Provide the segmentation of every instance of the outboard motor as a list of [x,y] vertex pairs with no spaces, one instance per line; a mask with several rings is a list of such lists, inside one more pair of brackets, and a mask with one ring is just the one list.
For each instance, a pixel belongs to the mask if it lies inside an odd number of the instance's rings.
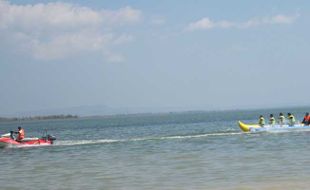
[[56,137],[52,135],[47,134],[47,135],[42,137],[42,139],[44,139],[46,141],[51,141],[51,144],[53,144],[53,141],[56,140]]
[[47,138],[47,139],[51,141],[52,145],[53,143],[53,141],[56,140],[56,137],[52,135],[49,135],[48,133]]

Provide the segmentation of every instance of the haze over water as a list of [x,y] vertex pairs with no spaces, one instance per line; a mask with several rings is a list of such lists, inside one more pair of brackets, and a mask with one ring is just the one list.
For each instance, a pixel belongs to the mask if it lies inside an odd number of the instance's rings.
[[271,133],[247,134],[241,132],[237,125],[237,121],[241,119],[247,123],[257,122],[257,116],[261,114],[293,112],[299,120],[308,108],[295,108],[293,109],[259,110],[212,112],[195,112],[160,114],[127,115],[95,118],[82,118],[75,120],[59,120],[0,123],[0,133],[5,133],[10,130],[15,129],[17,125],[22,125],[26,130],[27,136],[39,136],[44,129],[57,137],[55,145],[47,147],[8,148],[0,150],[1,158],[0,183],[2,189],[120,189],[153,189],[157,190],[166,189],[172,190],[187,189],[305,189],[310,185],[307,179],[310,177],[309,154],[310,131]]

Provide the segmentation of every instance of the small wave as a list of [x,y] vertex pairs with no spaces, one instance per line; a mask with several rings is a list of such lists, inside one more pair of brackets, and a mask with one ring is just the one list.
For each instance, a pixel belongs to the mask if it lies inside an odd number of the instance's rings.
[[118,139],[120,140],[114,139],[107,139],[87,140],[70,140],[56,141],[54,145],[59,146],[69,146],[80,145],[99,144],[117,143],[124,142],[144,141],[161,140],[165,140],[182,139],[201,138],[211,136],[223,136],[240,135],[244,133],[240,132],[229,132],[231,133],[225,132],[227,133],[209,133],[205,134],[189,135],[165,136],[167,137],[146,137],[142,138],[122,139]]

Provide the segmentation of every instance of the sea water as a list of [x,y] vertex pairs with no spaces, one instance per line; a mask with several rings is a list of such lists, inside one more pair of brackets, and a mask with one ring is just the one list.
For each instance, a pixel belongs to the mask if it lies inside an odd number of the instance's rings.
[[300,121],[308,108],[285,109],[207,112],[194,112],[126,115],[85,118],[66,120],[25,121],[0,123],[0,133],[3,134],[15,129],[20,125],[26,130],[26,136],[41,136],[46,130],[58,138],[53,146],[43,147],[5,148],[0,150],[0,189],[73,189],[142,190],[146,189],[150,190],[231,189],[307,189],[310,184],[309,180],[310,174],[310,131],[303,131],[272,133],[260,133],[254,134],[242,133],[237,124],[238,119],[248,123],[257,122],[258,115],[263,114],[267,117],[271,112],[276,116],[280,112],[293,112]]

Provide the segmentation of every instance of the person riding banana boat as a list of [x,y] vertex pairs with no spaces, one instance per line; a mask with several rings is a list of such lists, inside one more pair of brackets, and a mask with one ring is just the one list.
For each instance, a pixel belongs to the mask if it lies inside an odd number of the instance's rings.
[[276,121],[273,115],[274,114],[270,114],[269,123],[269,125],[275,125],[276,123]]
[[280,113],[278,119],[278,124],[283,125],[284,125],[286,121],[284,120],[286,120],[284,115],[282,114],[284,113]]
[[290,113],[286,114],[288,115],[288,125],[290,126],[294,126],[296,122],[294,115]]
[[261,115],[260,115],[258,123],[261,127],[264,127],[265,123],[265,120],[263,116]]
[[302,124],[307,125],[309,125],[310,123],[310,116],[308,112],[307,112],[304,117],[302,123]]

